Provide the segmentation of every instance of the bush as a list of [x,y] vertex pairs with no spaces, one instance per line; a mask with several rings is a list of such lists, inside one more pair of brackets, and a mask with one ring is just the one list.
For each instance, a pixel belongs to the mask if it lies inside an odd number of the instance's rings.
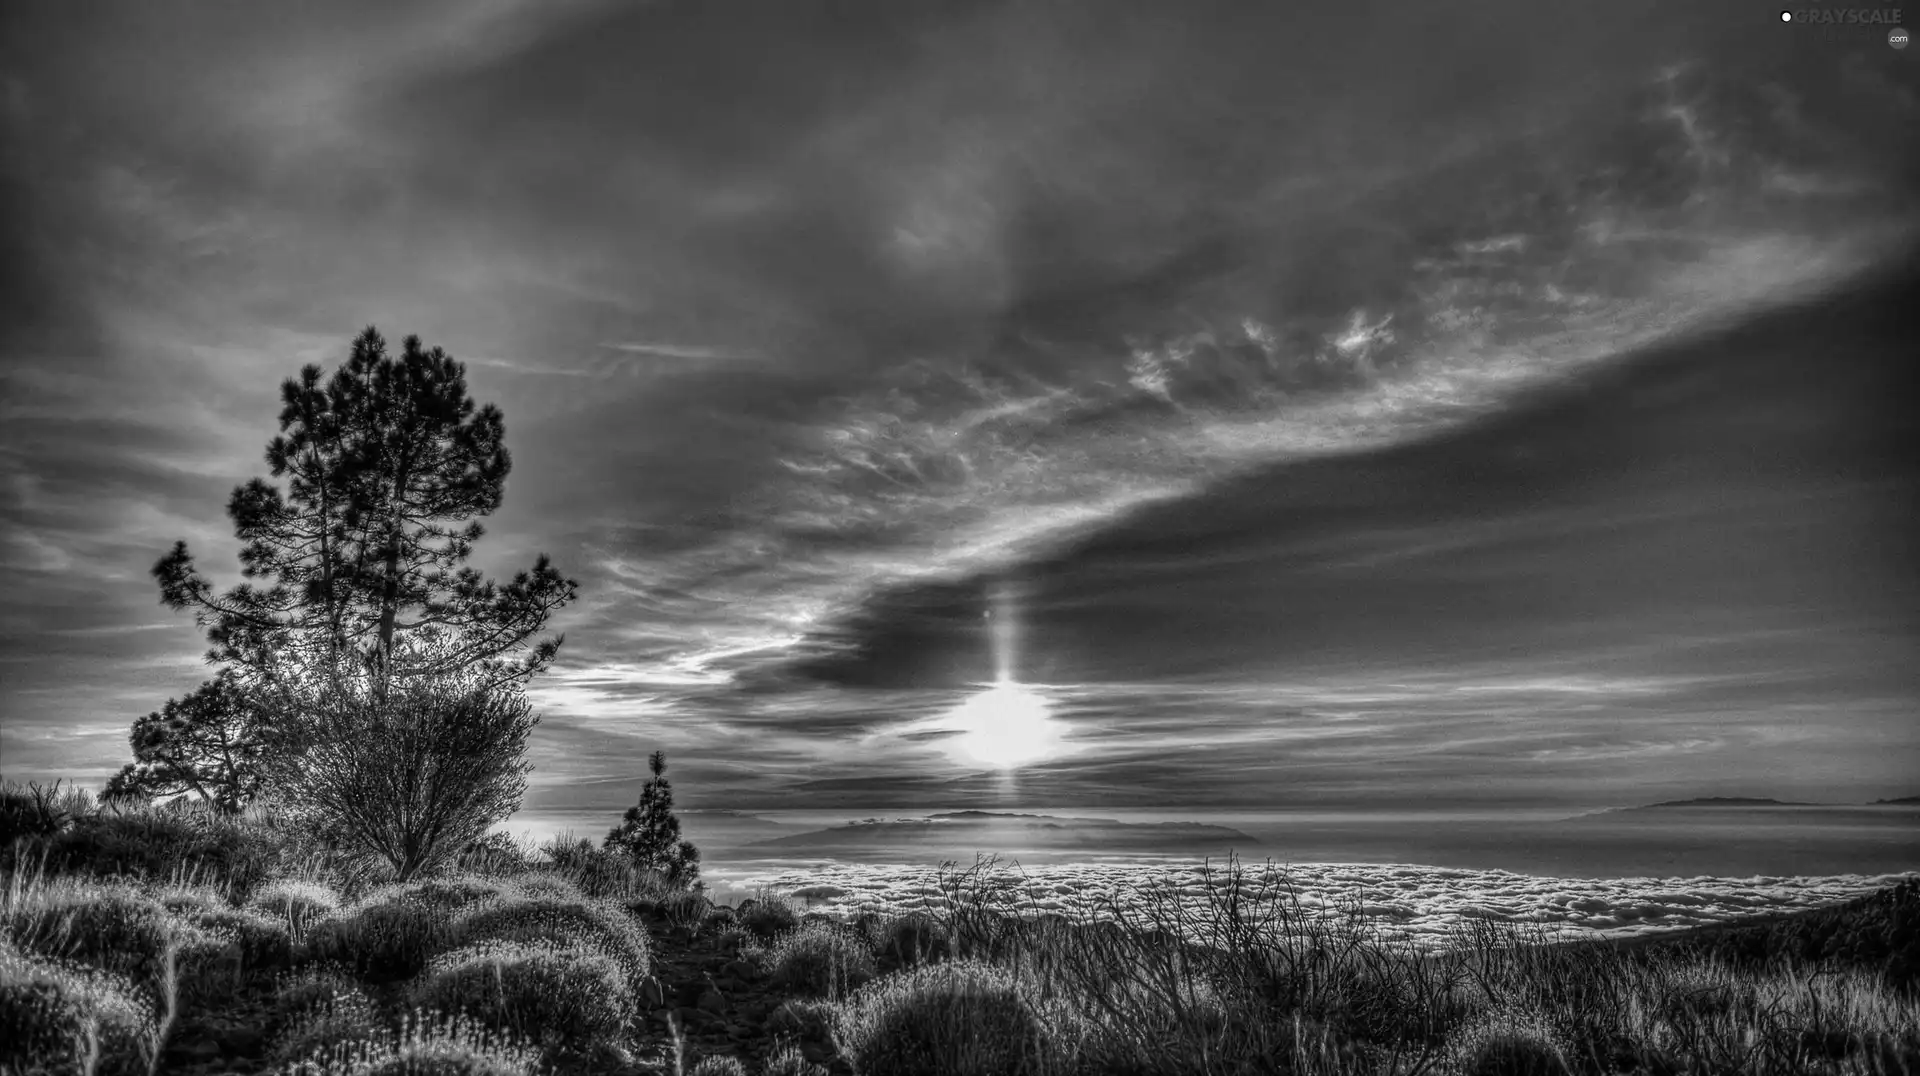
[[984,964],[963,961],[930,965],[873,983],[858,993],[843,1008],[844,1045],[861,1076],[1018,1076],[1046,1072],[1042,1025],[1011,973]]
[[605,956],[591,951],[513,942],[489,942],[458,949],[438,957],[409,995],[417,1009],[463,1014],[496,1031],[521,1036],[564,1053],[583,1053],[598,1047],[615,1047],[637,1012],[619,964]]
[[524,1043],[483,1029],[465,1018],[410,1014],[399,1033],[378,1033],[356,1042],[341,1044],[286,1070],[289,1076],[531,1076],[540,1071],[540,1051]]
[[734,1057],[717,1055],[704,1058],[690,1071],[689,1076],[747,1076],[747,1071],[742,1063]]
[[876,975],[874,959],[867,945],[844,928],[810,924],[780,937],[771,950],[772,974],[776,981],[805,996],[838,998],[865,984]]
[[158,805],[133,808],[109,808],[80,818],[45,842],[45,867],[50,871],[91,874],[103,877],[136,877],[168,882],[186,877],[202,883],[217,883],[237,892],[248,892],[267,876],[279,854],[271,832],[240,819],[188,806]]
[[529,768],[523,752],[537,719],[517,687],[486,687],[477,671],[394,678],[382,698],[371,678],[358,678],[329,689],[282,732],[284,751],[277,749],[274,779],[297,814],[319,831],[390,867],[400,882],[451,860],[519,806]]
[[294,952],[294,940],[286,924],[251,911],[228,909],[188,911],[181,916],[184,922],[206,933],[237,945],[242,965],[244,973],[284,968],[292,963]]
[[763,1076],[826,1076],[828,1071],[825,1067],[813,1064],[807,1060],[798,1048],[788,1045],[777,1050],[769,1056],[763,1070]]
[[1456,1071],[1463,1076],[1561,1076],[1570,1071],[1552,1034],[1538,1021],[1509,1018],[1495,1019],[1472,1026],[1458,1036],[1454,1045]]
[[31,840],[48,838],[59,832],[81,812],[85,804],[71,791],[62,794],[57,780],[51,787],[34,782],[22,785],[9,781],[0,784],[0,849],[6,849],[17,840]]
[[93,1072],[103,1076],[144,1073],[154,1044],[154,1019],[129,983],[116,976],[32,960],[0,943],[0,1072],[21,1074],[62,1069]]
[[742,902],[738,909],[738,919],[740,926],[764,941],[770,941],[780,934],[797,928],[799,921],[798,915],[790,903],[777,899],[755,899],[751,898]]
[[660,903],[659,914],[674,926],[687,930],[696,929],[706,919],[713,906],[712,901],[702,893],[686,892],[672,895]]
[[524,838],[500,832],[491,832],[471,842],[458,854],[453,865],[459,872],[488,876],[517,875],[536,868],[536,855],[532,844]]
[[594,847],[590,841],[557,837],[539,849],[549,873],[571,881],[582,894],[596,898],[608,898],[629,901],[662,899],[676,892],[661,874],[643,869],[621,854]]
[[274,1027],[283,1026],[341,996],[362,994],[361,985],[345,969],[332,965],[316,965],[283,977],[277,986],[272,1006]]
[[206,912],[230,910],[230,906],[219,891],[209,885],[170,884],[149,891],[150,898],[170,913],[183,916]]
[[388,1031],[372,1001],[355,986],[316,978],[298,982],[289,989],[283,988],[278,1001],[278,1030],[272,1039],[267,1058],[276,1065],[290,1065],[304,1060],[352,1050],[382,1039]]
[[546,872],[538,872],[515,880],[512,887],[519,893],[528,897],[578,900],[584,896],[583,889],[567,876]]
[[247,903],[249,908],[287,923],[295,931],[301,931],[310,923],[333,914],[340,906],[339,896],[331,887],[319,882],[289,879],[277,879],[265,883],[254,892]]
[[491,941],[505,942],[550,943],[564,947],[589,949],[613,960],[620,967],[628,985],[636,988],[651,972],[651,946],[647,935],[634,921],[612,906],[582,899],[562,900],[525,898],[503,898],[467,908],[447,927],[449,945],[462,946]]
[[444,939],[437,912],[417,902],[390,899],[358,906],[351,913],[316,923],[309,931],[302,949],[307,960],[341,964],[371,983],[392,982],[413,977],[423,970]]
[[752,933],[738,927],[727,927],[716,935],[713,943],[718,951],[729,954],[736,954],[759,945],[758,941]]
[[8,895],[0,926],[9,940],[24,954],[81,963],[146,984],[157,983],[162,977],[165,958],[170,946],[202,939],[198,933],[174,921],[161,905],[125,888],[82,885],[63,879],[24,887]]
[[454,874],[382,887],[367,895],[366,902],[408,901],[441,912],[451,912],[508,892],[512,883],[465,874]]
[[876,946],[883,961],[891,968],[912,968],[922,964],[945,959],[950,955],[950,947],[945,930],[937,921],[924,913],[915,912],[893,918],[877,926]]

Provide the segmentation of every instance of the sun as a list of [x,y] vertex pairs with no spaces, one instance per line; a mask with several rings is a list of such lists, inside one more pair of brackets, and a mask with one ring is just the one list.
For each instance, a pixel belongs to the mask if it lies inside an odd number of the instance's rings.
[[959,754],[972,761],[1002,769],[1012,769],[1041,760],[1057,752],[1058,734],[1045,699],[1038,693],[1005,678],[963,702],[947,715],[946,725],[961,732],[953,743]]

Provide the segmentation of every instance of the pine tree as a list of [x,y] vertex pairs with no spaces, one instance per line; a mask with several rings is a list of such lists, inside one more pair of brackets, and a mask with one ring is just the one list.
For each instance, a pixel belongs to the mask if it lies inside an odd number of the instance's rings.
[[510,464],[501,412],[491,404],[477,408],[467,392],[463,364],[409,336],[399,357],[389,356],[384,338],[371,326],[354,341],[349,358],[323,387],[317,364],[282,384],[281,431],[265,453],[273,478],[288,478],[287,492],[258,477],[235,490],[227,507],[242,548],[244,583],[220,594],[198,573],[183,541],[153,567],[165,605],[192,610],[213,645],[207,658],[240,669],[250,685],[288,692],[338,678],[342,669],[373,670],[382,695],[393,678],[445,674],[471,666],[488,669],[496,682],[523,681],[550,664],[561,642],[557,637],[540,643],[517,664],[503,660],[541,631],[550,613],[574,598],[577,583],[561,577],[544,556],[503,587],[464,564],[484,530],[475,519],[499,508]]
[[129,738],[135,760],[114,776],[103,793],[108,800],[166,798],[192,794],[219,810],[230,813],[240,811],[258,791],[263,779],[262,756],[272,729],[269,717],[243,690],[231,670],[225,669],[183,699],[170,699],[161,710],[136,720]]
[[699,850],[690,841],[682,839],[679,821],[673,812],[673,796],[670,781],[664,776],[666,767],[664,752],[656,751],[648,758],[652,777],[643,786],[637,804],[626,811],[622,825],[611,829],[603,844],[604,848],[623,853],[639,867],[659,872],[672,884],[697,885],[699,872]]

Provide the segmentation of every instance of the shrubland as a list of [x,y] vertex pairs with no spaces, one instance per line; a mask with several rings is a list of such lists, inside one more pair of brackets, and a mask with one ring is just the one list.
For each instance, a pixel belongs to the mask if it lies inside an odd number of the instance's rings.
[[[1910,970],[1920,880],[1841,908],[1627,942],[1560,938],[1478,920],[1438,947],[1374,930],[1364,912],[1303,906],[1283,871],[1226,864],[1199,905],[1171,885],[1145,885],[1074,920],[1027,903],[1013,877],[991,860],[943,872],[937,897],[912,912],[826,919],[769,892],[729,907],[636,866],[626,854],[564,839],[539,847],[484,838],[406,879],[317,847],[264,806],[231,816],[196,805],[103,805],[67,795],[57,825],[18,827],[7,850],[0,916],[0,1068],[7,1072],[548,1073],[990,1074],[1038,1076],[1272,1074],[1905,1074],[1920,1070],[1920,995]],[[106,830],[178,835],[159,853],[129,858],[119,844],[70,836]],[[10,787],[0,794],[27,803],[37,791]]]

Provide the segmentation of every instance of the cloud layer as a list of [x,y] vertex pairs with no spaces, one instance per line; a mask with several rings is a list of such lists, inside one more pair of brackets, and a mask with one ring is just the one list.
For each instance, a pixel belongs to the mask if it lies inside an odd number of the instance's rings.
[[[1358,914],[1385,936],[1437,948],[1457,941],[1468,924],[1481,920],[1557,937],[1618,937],[1694,927],[1835,904],[1904,880],[1908,875],[1807,877],[1570,879],[1496,871],[1385,864],[1292,864],[1281,870],[1251,866],[1241,890],[1251,899],[1291,911],[1299,922],[1327,924]],[[1111,900],[1129,903],[1154,894],[1204,917],[1211,898],[1230,884],[1224,871],[1145,861],[1003,869],[998,875],[1013,909],[1081,918],[1098,917]],[[939,870],[901,867],[844,866],[769,876],[745,876],[734,884],[747,887],[764,884],[783,892],[813,893],[812,907],[830,914],[891,913],[945,906]]]

